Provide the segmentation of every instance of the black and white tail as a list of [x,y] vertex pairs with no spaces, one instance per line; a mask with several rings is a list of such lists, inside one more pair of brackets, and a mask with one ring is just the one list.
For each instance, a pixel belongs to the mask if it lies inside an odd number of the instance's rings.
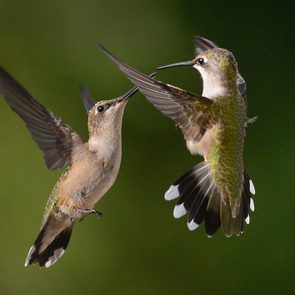
[[73,224],[72,220],[67,216],[62,216],[57,213],[51,213],[48,218],[41,230],[38,236],[33,245],[30,249],[27,256],[25,263],[25,267],[35,263],[38,263],[40,267],[45,267],[47,268],[53,265],[64,253],[68,245],[71,236]]
[[200,224],[204,221],[207,235],[211,237],[219,228],[221,226],[226,236],[230,236],[234,234],[238,236],[243,232],[244,223],[250,224],[249,210],[254,211],[254,205],[253,196],[255,193],[254,185],[245,171],[244,172],[244,182],[241,197],[241,202],[239,212],[236,218],[233,218],[229,206],[222,200],[221,195],[216,186],[212,177],[209,165],[205,162],[201,162],[176,181],[168,190],[165,194],[165,199],[170,201],[180,196],[179,200],[174,209],[173,214],[175,218],[179,218],[188,213],[188,220],[187,227],[192,231],[198,228]]

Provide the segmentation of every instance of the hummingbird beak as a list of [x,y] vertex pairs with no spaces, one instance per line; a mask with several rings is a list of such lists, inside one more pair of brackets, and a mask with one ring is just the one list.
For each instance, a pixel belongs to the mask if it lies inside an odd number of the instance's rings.
[[193,66],[194,64],[194,60],[190,60],[192,61],[187,61],[175,63],[171,64],[158,67],[157,70],[161,70],[173,67],[184,66]]
[[[115,64],[120,65],[118,64],[123,64],[120,60],[113,55],[108,49],[101,44],[98,44],[98,45],[104,52]],[[137,93],[139,89],[136,87],[134,87],[131,89],[125,94],[118,99],[118,102],[121,102],[126,101],[132,96],[136,93]],[[148,76],[155,79],[156,73],[157,72],[153,72],[153,73]]]
[[136,87],[134,87],[131,89],[126,93],[118,99],[118,102],[122,102],[126,101],[131,97],[138,92],[138,88]]
[[[126,101],[131,97],[138,92],[139,89],[136,87],[134,87],[131,89],[126,93],[118,99],[118,102],[121,102]],[[153,72],[153,73],[149,75],[152,79],[153,78],[156,76],[156,72]]]

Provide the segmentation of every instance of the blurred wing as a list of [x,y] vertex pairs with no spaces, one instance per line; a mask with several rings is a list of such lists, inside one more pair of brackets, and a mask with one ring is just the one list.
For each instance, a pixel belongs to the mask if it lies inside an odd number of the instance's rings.
[[84,106],[88,114],[91,109],[92,109],[95,104],[95,102],[87,86],[86,85],[82,85],[80,90]]
[[195,54],[196,56],[205,51],[211,49],[216,48],[220,48],[216,44],[209,40],[199,36],[195,36],[194,38],[195,48]]
[[51,112],[45,108],[37,101],[16,81],[3,69],[0,66],[0,90],[4,95],[5,99],[11,108],[23,119],[33,138],[44,153],[44,158],[48,169],[52,169],[61,168],[67,162],[71,162],[71,155],[73,144],[81,143],[83,142],[80,136]]
[[[195,48],[195,54],[196,56],[207,50],[217,48],[219,48],[219,46],[209,40],[199,36],[195,36],[194,38]],[[237,79],[237,86],[241,95],[243,98],[246,105],[247,105],[246,85],[246,83],[243,77],[238,72]]]
[[175,121],[179,128],[181,128],[186,140],[194,139],[195,140],[199,140],[207,129],[211,127],[216,116],[214,116],[214,111],[216,111],[216,104],[211,100],[206,98],[163,83],[152,78],[146,75],[142,74],[123,63],[108,51],[102,47],[105,52],[119,67],[129,80],[137,86],[140,92],[159,110],[165,115]]

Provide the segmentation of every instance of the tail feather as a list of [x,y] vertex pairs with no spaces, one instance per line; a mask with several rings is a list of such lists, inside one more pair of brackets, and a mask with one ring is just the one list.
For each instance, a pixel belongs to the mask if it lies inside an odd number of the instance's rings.
[[65,216],[62,217],[56,213],[49,214],[49,216],[33,245],[30,249],[25,262],[25,267],[35,263],[38,263],[40,267],[45,267],[47,268],[53,265],[64,253],[68,245],[71,236],[73,224],[70,218]]
[[171,200],[180,197],[174,209],[174,217],[179,218],[188,212],[188,228],[191,230],[195,230],[204,220],[206,233],[210,238],[221,226],[226,236],[230,236],[234,234],[238,236],[243,232],[244,223],[249,223],[249,213],[250,209],[254,212],[254,205],[253,196],[255,192],[254,186],[247,173],[244,170],[244,182],[241,197],[242,199],[239,210],[236,217],[233,217],[230,208],[230,204],[223,201],[221,195],[216,186],[213,178],[210,172],[210,168],[208,164],[204,162],[197,165],[177,180],[169,189],[165,195],[165,200]]
[[193,220],[196,224],[200,225],[203,221],[206,215],[206,210],[208,202],[208,198],[203,198],[203,199],[198,209],[198,210],[195,215]]
[[237,217],[235,218],[232,217],[230,208],[225,203],[221,201],[221,205],[220,216],[221,224],[224,234],[228,237],[232,236],[234,233],[238,236],[240,235],[241,231],[241,225],[244,221],[243,217],[241,215],[241,206],[240,208]]
[[50,267],[52,265],[64,254],[69,242],[71,235],[72,231],[72,227],[70,227],[61,232],[56,238],[46,249],[46,250],[42,252],[39,256],[39,265],[42,266]]
[[216,188],[215,188],[209,200],[207,208],[207,212],[205,218],[205,229],[208,236],[212,236],[220,227],[221,222],[220,219],[220,201],[218,197],[218,193]]
[[244,203],[245,211],[245,217],[246,219],[248,215],[249,217],[249,210],[254,211],[254,202],[253,197],[255,194],[255,189],[252,181],[248,175],[246,171],[244,171],[244,185],[242,194]]

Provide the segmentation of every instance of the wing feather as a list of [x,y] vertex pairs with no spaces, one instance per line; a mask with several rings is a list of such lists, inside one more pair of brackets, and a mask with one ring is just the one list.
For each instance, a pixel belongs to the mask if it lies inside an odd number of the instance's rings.
[[5,99],[13,111],[15,111],[18,115],[25,123],[33,138],[37,143],[39,147],[43,150],[45,161],[48,169],[52,169],[61,168],[66,163],[71,161],[71,156],[73,145],[78,143],[82,143],[83,141],[79,135],[69,126],[51,112],[44,107],[26,90],[3,69],[0,66],[0,90],[3,94]]
[[204,128],[209,128],[216,123],[216,110],[217,112],[216,104],[211,100],[207,98],[158,81],[153,78],[141,73],[122,62],[112,54],[105,48],[101,46],[104,51],[109,57],[120,69],[125,75],[154,106],[166,116],[174,120],[183,133],[186,140],[192,139],[197,140],[201,138]]

